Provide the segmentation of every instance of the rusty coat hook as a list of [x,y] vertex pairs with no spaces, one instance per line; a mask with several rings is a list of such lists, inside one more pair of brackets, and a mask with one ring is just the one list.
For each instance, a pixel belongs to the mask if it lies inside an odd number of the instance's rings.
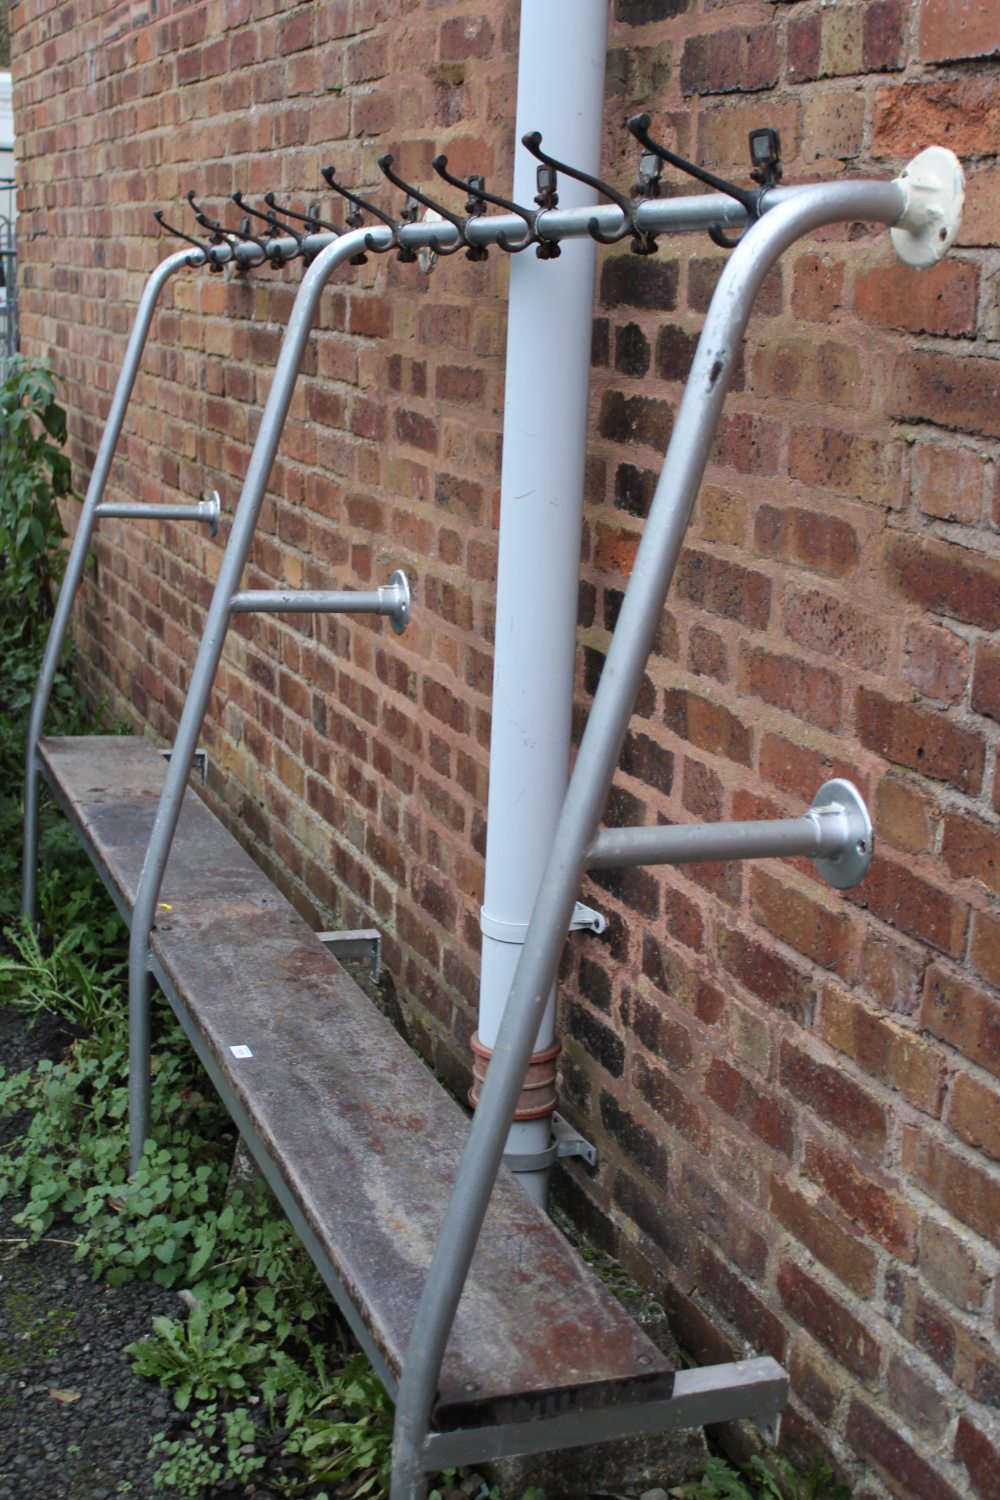
[[[393,239],[388,249],[395,247],[399,250],[399,258],[409,261],[416,260],[416,253],[398,244],[398,223],[376,205],[343,187],[335,178],[335,170],[331,167],[323,167],[320,172],[330,189],[351,203],[351,209],[344,220],[349,228],[359,228],[363,226],[363,215],[366,211],[392,230]],[[351,264],[366,264],[366,255],[360,254],[349,259]],[[369,238],[365,240],[369,250],[377,249]]]
[[[693,178],[735,200],[744,207],[751,222],[759,218],[759,203],[760,193],[744,189],[700,167],[652,140],[648,133],[651,118],[644,113],[628,117],[626,124],[629,131],[645,150]],[[738,241],[730,239],[724,232],[721,225],[713,225],[707,230],[712,241],[724,248],[733,248]]]
[[584,171],[557,160],[541,149],[542,133],[535,131],[522,137],[522,143],[531,154],[554,174],[560,173],[595,189],[622,211],[624,222],[622,231],[608,234],[601,230],[596,217],[588,223],[588,234],[600,244],[613,244],[631,233],[634,241],[644,244],[650,239],[640,231],[635,220],[635,206],[627,197],[602,180]]

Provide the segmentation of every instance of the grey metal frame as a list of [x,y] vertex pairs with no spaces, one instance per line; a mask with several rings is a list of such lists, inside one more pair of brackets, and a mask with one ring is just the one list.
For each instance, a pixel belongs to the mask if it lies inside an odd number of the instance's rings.
[[160,293],[172,275],[183,268],[204,265],[206,258],[203,252],[194,248],[167,257],[151,272],[136,311],[123,362],[68,558],[31,706],[27,736],[24,793],[24,840],[22,874],[22,913],[33,920],[36,912],[39,815],[39,773],[38,746],[60,659],[69,627],[72,608],[82,577],[99,514],[143,514],[139,507],[102,507],[102,499]]
[[[674,1398],[453,1434],[431,1431],[430,1415],[443,1355],[489,1201],[543,1006],[552,985],[584,872],[588,867],[797,852],[812,853],[834,884],[850,884],[871,851],[871,828],[857,794],[845,783],[828,783],[805,818],[694,829],[597,830],[756,291],[782,251],[800,237],[828,223],[853,219],[898,224],[907,207],[900,184],[854,182],[769,192],[763,199],[764,216],[748,229],[723,273],[711,304],[557,829],[514,983],[417,1312],[397,1394],[391,1500],[425,1500],[427,1472],[444,1464],[509,1453],[538,1451],[747,1415],[773,1424],[787,1397],[787,1377],[772,1359],[678,1373]],[[149,943],[155,910],[206,708],[231,616],[246,609],[375,607],[401,628],[408,602],[398,576],[374,595],[237,592],[320,294],[334,268],[362,249],[454,244],[458,233],[451,223],[406,223],[277,245],[315,255],[296,298],[205,624],[131,916],[130,957],[130,1148],[136,1165],[149,1130],[149,990],[151,974],[161,980],[183,1023],[186,1009],[151,959]],[[746,221],[742,206],[713,194],[641,204],[636,219],[647,233],[689,232],[716,223],[738,226]],[[156,295],[140,311],[115,403],[98,461],[102,489]],[[621,209],[612,207],[540,214],[535,229],[542,240],[586,234],[595,219],[606,233],[622,226]],[[266,251],[256,246],[226,244],[207,253],[190,249],[161,264],[156,289],[181,264],[261,263]],[[466,224],[468,242],[489,244],[505,233],[519,238],[522,221],[498,214]],[[239,1110],[233,1114],[283,1202],[281,1176]],[[36,744],[60,647],[50,642],[46,684],[32,722]],[[61,643],[86,547],[58,615]],[[364,1345],[369,1342],[341,1287],[330,1285]],[[205,1058],[225,1101],[235,1109],[226,1081]],[[286,1204],[297,1228],[312,1248],[294,1207]],[[32,757],[28,780],[36,780],[38,762]]]
[[[512,988],[416,1315],[398,1392],[390,1500],[425,1500],[427,1472],[441,1452],[439,1437],[430,1431],[430,1417],[441,1363],[496,1178],[545,1001],[555,979],[564,939],[617,763],[714,436],[725,395],[757,291],[780,254],[797,239],[825,225],[847,219],[897,224],[906,210],[906,197],[897,183],[853,182],[800,189],[786,196],[746,232],[728,262],[711,301],[593,705],[572,774]],[[590,1413],[572,1441],[582,1443],[631,1431],[635,1413],[626,1407]]]

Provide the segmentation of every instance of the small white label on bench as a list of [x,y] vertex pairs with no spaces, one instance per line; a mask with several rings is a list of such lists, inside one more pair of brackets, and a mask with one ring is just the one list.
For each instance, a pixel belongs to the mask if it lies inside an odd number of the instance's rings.
[[234,1057],[241,1059],[247,1058],[251,1058],[253,1055],[251,1048],[244,1044],[230,1046],[230,1050]]

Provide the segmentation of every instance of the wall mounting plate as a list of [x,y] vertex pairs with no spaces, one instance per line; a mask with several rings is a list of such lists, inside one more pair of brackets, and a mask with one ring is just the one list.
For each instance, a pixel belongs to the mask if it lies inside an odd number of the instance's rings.
[[955,240],[961,221],[965,190],[964,174],[958,158],[947,148],[932,145],[912,159],[896,180],[907,198],[904,213],[890,234],[897,255],[907,264],[916,268],[928,268],[943,258]]

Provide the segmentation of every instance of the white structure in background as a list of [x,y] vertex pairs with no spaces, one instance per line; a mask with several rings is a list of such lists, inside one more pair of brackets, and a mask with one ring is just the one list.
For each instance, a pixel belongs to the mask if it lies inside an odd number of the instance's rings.
[[[10,72],[0,72],[0,252],[13,250],[16,215],[16,201],[13,183],[15,171],[11,76]],[[11,324],[13,313],[9,306],[8,283],[13,284],[15,265],[6,255],[0,255],[0,349],[0,359],[16,347],[16,334]]]

